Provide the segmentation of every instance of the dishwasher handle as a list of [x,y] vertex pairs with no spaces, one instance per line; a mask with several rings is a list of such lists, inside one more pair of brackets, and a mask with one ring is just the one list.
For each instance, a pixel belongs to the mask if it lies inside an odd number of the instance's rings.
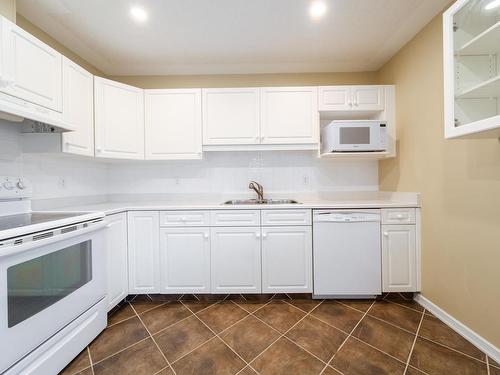
[[313,221],[316,222],[344,223],[363,222],[381,222],[381,217],[380,213],[376,212],[318,212],[313,214]]

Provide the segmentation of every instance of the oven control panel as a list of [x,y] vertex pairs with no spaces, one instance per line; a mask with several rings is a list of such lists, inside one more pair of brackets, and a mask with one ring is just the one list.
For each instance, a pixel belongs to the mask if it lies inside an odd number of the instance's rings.
[[21,177],[11,176],[0,176],[0,200],[11,199],[29,198],[32,194],[32,189],[31,185],[27,179]]

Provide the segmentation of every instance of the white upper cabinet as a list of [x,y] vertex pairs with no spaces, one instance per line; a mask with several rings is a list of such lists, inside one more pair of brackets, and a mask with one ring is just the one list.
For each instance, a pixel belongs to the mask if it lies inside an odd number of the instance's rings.
[[380,111],[385,109],[384,87],[383,86],[352,86],[352,102],[355,109],[367,111]]
[[319,116],[317,102],[317,87],[278,87],[274,88],[261,88],[261,143],[268,144],[309,144],[318,142],[319,126]]
[[127,238],[127,213],[120,213],[105,217],[108,223],[106,232],[107,244],[106,248],[107,260],[107,292],[108,310],[110,310],[128,295],[128,261]]
[[385,108],[385,103],[384,86],[324,86],[319,88],[319,111],[383,111]]
[[459,0],[443,14],[444,81],[445,138],[466,137],[490,137],[497,138],[500,134],[500,8],[485,9],[488,2],[482,0]]
[[192,227],[190,228],[161,228],[160,233],[161,293],[210,293],[210,231],[208,227]]
[[62,55],[13,23],[2,17],[2,47],[3,61],[0,91],[26,101],[57,112],[62,112]]
[[131,159],[144,159],[144,90],[103,78],[95,77],[94,84],[95,116],[95,145],[97,157]]
[[145,147],[146,159],[151,160],[178,159],[200,159],[202,155],[201,89],[173,89],[171,90],[145,90]]
[[64,133],[62,138],[63,142],[62,148],[64,152],[89,156],[94,156],[94,91],[93,87],[94,81],[93,75],[81,67],[65,57],[63,59],[63,119],[71,125],[76,131]]
[[260,113],[259,88],[224,88],[220,89],[203,89],[203,145],[241,145],[256,144],[260,143]]

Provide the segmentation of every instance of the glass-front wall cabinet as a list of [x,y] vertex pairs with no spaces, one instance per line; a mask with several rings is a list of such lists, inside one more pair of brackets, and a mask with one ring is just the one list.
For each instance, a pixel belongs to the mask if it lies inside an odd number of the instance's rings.
[[445,98],[445,138],[466,137],[498,137],[500,133],[500,0],[459,0],[446,11],[443,16],[444,34],[444,86]]

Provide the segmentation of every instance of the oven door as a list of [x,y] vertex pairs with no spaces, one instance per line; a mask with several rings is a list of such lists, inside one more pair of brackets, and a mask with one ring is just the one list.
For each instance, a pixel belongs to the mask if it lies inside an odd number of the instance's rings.
[[0,373],[19,360],[95,304],[105,296],[105,267],[104,222],[90,224],[86,228],[44,239],[0,249],[0,353]]
[[347,125],[340,125],[335,127],[334,146],[334,151],[344,152],[355,151],[381,151],[380,138],[380,126],[378,123],[362,122],[357,123],[351,123]]

